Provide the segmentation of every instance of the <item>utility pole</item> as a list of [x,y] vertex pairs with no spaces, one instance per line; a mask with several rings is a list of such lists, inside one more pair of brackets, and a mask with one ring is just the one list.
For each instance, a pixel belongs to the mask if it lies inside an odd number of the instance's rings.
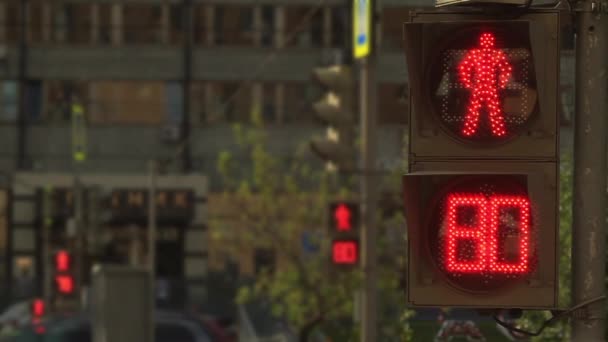
[[149,163],[149,178],[148,201],[148,264],[149,268],[151,292],[150,299],[151,303],[150,308],[151,322],[152,322],[151,326],[152,331],[149,336],[152,340],[147,342],[154,342],[154,331],[156,295],[155,269],[156,263],[156,234],[157,230],[156,211],[156,207],[157,177],[159,166],[158,160],[151,160]]
[[[377,254],[376,250],[377,230],[376,220],[377,194],[377,175],[375,171],[376,151],[377,98],[376,63],[376,46],[378,30],[377,1],[365,0],[370,2],[369,7],[371,18],[369,22],[369,36],[371,47],[368,55],[360,60],[359,65],[359,100],[361,140],[361,162],[363,174],[361,180],[361,195],[363,226],[362,233],[362,265],[364,274],[363,295],[361,309],[361,319],[362,325],[361,342],[377,342]],[[361,6],[362,0],[356,0],[353,9],[354,13],[356,6]]]
[[50,234],[53,222],[52,215],[52,198],[53,188],[49,186],[45,186],[43,189],[42,199],[43,203],[43,225],[42,234],[43,246],[42,250],[43,260],[42,264],[43,266],[43,285],[42,294],[45,301],[47,303],[51,306],[52,292],[52,251],[51,247]]
[[[71,131],[73,167],[73,187],[74,209],[74,242],[76,283],[80,291],[84,290],[84,260],[87,254],[84,249],[85,245],[84,241],[87,230],[84,226],[84,204],[83,185],[80,180],[81,166],[86,160],[87,156],[86,122],[85,113],[84,99],[76,95],[72,95],[70,108],[71,114]],[[83,299],[82,292],[81,292],[78,298]],[[85,304],[81,300],[79,304]]]
[[572,318],[572,333],[573,341],[604,341],[605,322],[606,318],[605,302],[599,300],[605,293],[605,279],[606,199],[607,155],[606,146],[608,99],[605,95],[608,91],[608,50],[608,34],[607,1],[581,0],[576,3],[576,103],[574,149],[573,232],[572,267],[573,277],[572,300],[573,306],[588,301],[595,301],[586,308],[584,317]]
[[22,170],[28,168],[27,159],[27,123],[26,100],[27,78],[27,63],[28,55],[27,34],[28,26],[27,22],[28,18],[28,0],[22,0],[20,3],[20,25],[18,71],[19,95],[17,124],[18,128],[17,135],[17,156],[17,169]]
[[[80,180],[80,176],[77,168],[75,168],[73,191],[74,195],[74,212],[75,216],[74,221],[74,245],[75,259],[74,257],[75,264],[74,266],[76,279],[75,283],[79,285],[75,288],[82,290],[84,289],[84,263],[85,256],[83,236],[86,230],[84,226],[84,211],[83,186]],[[81,293],[79,293],[77,298],[82,299]],[[79,304],[83,304],[81,301]]]
[[192,4],[192,0],[182,0],[182,10],[183,32],[184,45],[183,50],[183,69],[182,92],[183,99],[182,104],[182,119],[180,128],[182,144],[181,155],[182,173],[190,173],[192,169],[191,143],[190,138],[191,134],[190,129],[191,117],[190,100],[191,96],[192,64],[192,57],[193,29],[192,21],[193,15]]

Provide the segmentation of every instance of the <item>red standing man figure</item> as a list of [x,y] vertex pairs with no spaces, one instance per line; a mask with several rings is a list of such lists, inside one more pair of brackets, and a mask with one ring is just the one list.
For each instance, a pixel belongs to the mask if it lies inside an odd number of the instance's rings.
[[495,47],[495,36],[490,33],[482,33],[480,37],[480,48],[469,50],[458,66],[459,80],[466,88],[471,90],[471,94],[462,131],[465,136],[473,136],[477,131],[479,124],[481,108],[485,105],[487,109],[492,133],[495,136],[501,137],[505,135],[506,131],[503,113],[498,95],[499,90],[505,88],[511,76],[512,68],[508,61],[505,53]]

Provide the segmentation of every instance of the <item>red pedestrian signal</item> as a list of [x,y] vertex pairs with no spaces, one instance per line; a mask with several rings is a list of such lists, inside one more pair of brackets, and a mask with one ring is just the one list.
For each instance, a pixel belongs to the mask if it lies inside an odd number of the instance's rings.
[[329,235],[331,243],[330,258],[331,265],[340,268],[357,265],[359,261],[359,205],[355,202],[344,202],[340,201],[338,202],[330,203],[328,214],[329,218]]
[[358,263],[359,255],[359,248],[358,241],[354,240],[335,240],[332,244],[332,259],[334,264],[341,265],[355,265]]
[[75,294],[75,282],[72,255],[70,251],[63,249],[56,252],[54,256],[54,284],[56,293],[61,296],[70,296]]
[[342,231],[347,231],[353,229],[351,220],[352,216],[351,210],[344,204],[340,204],[337,208],[334,213],[334,218],[336,221],[337,230]]
[[330,221],[330,230],[335,231],[342,232],[346,232],[351,231],[358,228],[359,222],[359,208],[358,203],[344,202],[337,202],[331,204],[329,209]]
[[461,131],[463,136],[470,137],[478,134],[481,113],[485,107],[487,112],[492,136],[501,137],[506,136],[505,118],[499,93],[505,89],[512,76],[512,68],[505,52],[495,46],[495,34],[486,32],[480,35],[479,47],[469,50],[458,64],[459,78],[460,83],[470,92],[465,118],[464,126]]
[[32,301],[31,308],[31,313],[33,318],[40,318],[40,317],[44,316],[46,309],[44,300],[37,298]]
[[55,263],[56,271],[60,272],[64,272],[68,271],[71,267],[71,256],[69,252],[65,250],[59,250],[55,255]]
[[70,295],[74,293],[74,278],[70,275],[56,275],[55,277],[55,281],[57,289],[58,292],[63,295]]
[[404,177],[404,201],[408,232],[408,301],[412,306],[502,308],[555,308],[557,304],[558,181],[559,139],[558,111],[559,61],[559,13],[554,10],[531,10],[514,20],[478,11],[414,11],[405,28],[407,64],[410,81],[410,121],[408,172]]

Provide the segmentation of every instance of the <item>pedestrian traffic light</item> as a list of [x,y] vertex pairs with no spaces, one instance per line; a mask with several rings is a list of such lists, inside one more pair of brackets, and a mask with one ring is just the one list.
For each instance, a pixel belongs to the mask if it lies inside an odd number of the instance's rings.
[[409,173],[404,176],[404,202],[408,228],[408,301],[413,306],[501,308],[553,308],[557,306],[558,172],[559,147],[558,128],[559,15],[555,10],[531,10],[517,16],[462,9],[457,11],[428,11],[414,12],[405,26],[406,52],[410,84]]
[[70,251],[64,249],[60,249],[54,255],[54,269],[55,273],[53,278],[56,292],[59,296],[71,296],[75,294],[75,289],[74,268],[72,255]]
[[330,170],[352,170],[355,163],[354,132],[354,93],[355,89],[351,67],[343,65],[334,65],[329,67],[313,69],[313,78],[327,91],[321,100],[314,104],[313,108],[318,118],[329,126],[325,138],[314,138],[310,144],[312,151],[326,162]]
[[331,241],[331,264],[339,267],[357,266],[359,262],[359,207],[357,203],[351,202],[335,202],[330,204],[329,209],[329,225]]
[[32,300],[31,305],[31,317],[34,319],[39,319],[45,315],[46,311],[46,304],[44,300],[40,298],[36,298]]

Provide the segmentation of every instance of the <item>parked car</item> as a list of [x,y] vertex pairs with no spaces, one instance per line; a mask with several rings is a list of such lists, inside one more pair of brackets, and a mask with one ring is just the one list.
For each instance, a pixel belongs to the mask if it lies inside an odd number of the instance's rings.
[[[77,313],[75,314],[59,314],[48,317],[39,323],[30,324],[22,328],[13,336],[0,340],[2,342],[92,342],[92,334],[91,323],[89,315],[85,313]],[[212,332],[196,318],[182,313],[162,311],[157,311],[155,322],[156,326],[155,333],[155,342],[222,342],[222,340],[215,338]]]
[[11,334],[17,329],[31,322],[32,317],[31,306],[32,300],[24,300],[15,303],[9,306],[0,316],[0,336]]
[[231,321],[228,320],[205,315],[199,315],[200,319],[202,323],[212,334],[214,338],[214,341],[221,342],[237,342],[238,338],[237,334]]

